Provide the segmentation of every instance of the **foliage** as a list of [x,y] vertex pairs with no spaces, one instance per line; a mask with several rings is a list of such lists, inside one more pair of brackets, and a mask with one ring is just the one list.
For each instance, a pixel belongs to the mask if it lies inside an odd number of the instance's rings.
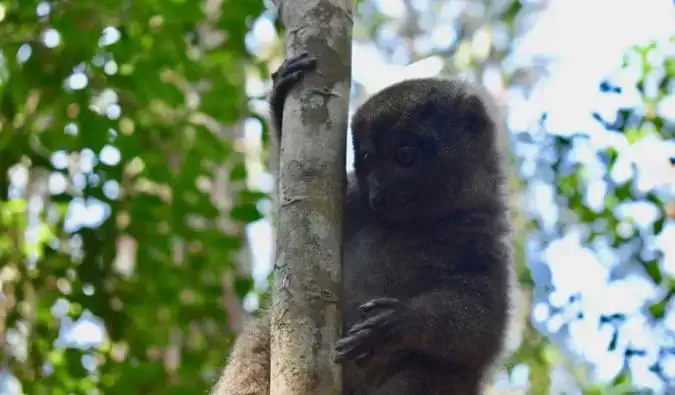
[[[18,378],[27,394],[83,394],[95,389],[103,393],[152,394],[204,393],[223,361],[230,341],[222,278],[233,271],[238,251],[244,246],[243,225],[260,218],[255,202],[265,195],[245,189],[245,161],[237,145],[234,124],[247,116],[244,76],[245,66],[253,64],[243,43],[251,21],[263,11],[259,0],[213,0],[200,5],[185,1],[3,0],[0,4],[0,272],[0,340],[0,369],[7,368]],[[104,324],[106,336],[100,347],[90,344],[68,345],[62,338],[77,320]],[[229,168],[233,196],[215,197],[215,172]],[[242,276],[237,291],[240,296],[248,292],[253,282]]]
[[[183,1],[0,0],[0,393],[4,369],[18,377],[26,394],[106,393],[171,394],[205,393],[222,364],[233,335],[230,321],[237,316],[227,298],[240,299],[251,290],[252,279],[237,269],[245,242],[243,226],[261,217],[257,203],[266,195],[247,187],[247,168],[238,129],[248,114],[244,71],[259,65],[246,53],[245,39],[264,6],[260,0],[208,0],[199,3]],[[639,70],[634,86],[607,79],[598,88],[609,97],[637,95],[640,101],[593,115],[598,129],[553,130],[545,113],[534,130],[513,130],[514,165],[519,179],[513,190],[527,202],[516,220],[518,273],[527,312],[534,305],[531,319],[524,319],[522,338],[507,362],[508,374],[527,367],[531,394],[553,393],[556,372],[563,369],[589,394],[626,393],[648,372],[667,390],[672,389],[672,296],[675,292],[675,272],[657,241],[674,235],[673,169],[658,147],[673,142],[675,128],[662,105],[673,98],[675,67],[672,41],[635,48],[625,59],[626,70]],[[478,79],[497,75],[503,90],[518,88],[527,93],[540,74],[534,66],[505,67],[541,2],[491,2],[406,1],[403,19],[378,7],[385,3],[359,0],[354,33],[359,43],[372,41],[391,63],[406,62],[434,54],[445,58],[445,70]],[[579,245],[607,269],[606,281],[592,291],[564,294],[552,273],[551,250],[567,252],[560,240],[575,234]],[[573,343],[583,341],[570,334],[581,323],[597,332],[608,331],[607,343],[585,348],[620,356],[622,362],[609,383],[593,382],[584,362],[593,362]],[[589,309],[589,303],[639,288],[612,288],[629,280],[647,284],[648,292],[609,312]],[[556,213],[552,218],[532,209],[541,202],[526,199],[545,188]],[[106,327],[101,345],[85,330],[90,323]],[[634,153],[646,149],[656,166],[644,168]],[[650,173],[670,175],[670,183],[644,184]],[[429,45],[429,36],[452,36],[443,46]],[[569,259],[564,262],[589,277],[591,269]],[[641,215],[631,214],[629,207],[642,207]],[[545,318],[534,313],[544,304]]]
[[[547,114],[543,114],[540,124],[542,133],[523,131],[517,134],[517,142],[532,149],[529,155],[519,156],[520,173],[531,191],[546,184],[552,188],[553,218],[533,212],[531,227],[536,230],[529,241],[529,263],[540,299],[549,299],[549,314],[533,324],[545,335],[561,344],[591,343],[599,340],[570,339],[571,325],[609,333],[602,344],[581,346],[594,349],[606,356],[619,355],[624,366],[616,371],[612,382],[592,384],[587,378],[581,382],[588,385],[587,394],[625,393],[626,389],[644,389],[646,372],[652,389],[660,391],[673,387],[675,377],[665,367],[673,353],[671,298],[675,292],[675,275],[665,255],[667,245],[672,244],[674,227],[672,203],[674,197],[673,166],[667,152],[675,134],[675,121],[662,104],[673,98],[675,78],[674,36],[670,41],[635,47],[625,58],[622,71],[638,77],[631,82],[619,84],[610,78],[600,83],[599,90],[609,97],[632,95],[638,98],[636,103],[619,106],[612,119],[599,111],[591,113],[600,128],[594,130],[568,131],[553,130],[547,126]],[[604,283],[591,283],[592,290],[582,287],[570,294],[551,278],[549,249],[562,238],[577,238],[584,257],[571,257],[575,251],[555,249],[570,255],[569,260],[585,258],[588,272],[606,272]],[[632,292],[636,293],[622,304],[610,303],[608,308],[598,311],[592,304],[599,299],[611,299],[614,292]],[[570,353],[578,362],[598,363],[587,359],[577,347],[571,347]],[[635,366],[642,366],[640,384],[632,383]],[[568,262],[570,272],[577,267]],[[643,284],[649,284],[646,296]]]

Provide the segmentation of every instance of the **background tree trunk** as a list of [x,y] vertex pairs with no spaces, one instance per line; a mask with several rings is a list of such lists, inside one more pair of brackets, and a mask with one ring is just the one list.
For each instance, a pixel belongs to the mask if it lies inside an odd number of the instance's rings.
[[351,66],[352,0],[286,0],[279,3],[279,15],[287,30],[287,57],[306,50],[317,58],[317,72],[308,73],[298,88],[291,93],[285,105],[281,145],[278,232],[271,328],[271,395],[341,394],[341,369],[333,360],[333,349],[340,333],[341,319],[339,312],[341,281],[343,196],[345,183],[345,152]]

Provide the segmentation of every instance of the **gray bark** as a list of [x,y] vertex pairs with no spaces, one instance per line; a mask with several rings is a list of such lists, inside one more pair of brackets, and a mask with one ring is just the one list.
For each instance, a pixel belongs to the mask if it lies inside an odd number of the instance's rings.
[[287,57],[306,50],[317,58],[317,70],[306,74],[303,80],[291,93],[285,103],[281,146],[277,253],[271,322],[271,395],[341,394],[341,368],[333,362],[334,346],[340,334],[341,320],[339,308],[341,281],[343,199],[345,183],[345,151],[351,67],[352,0],[280,0],[279,15],[287,30]]

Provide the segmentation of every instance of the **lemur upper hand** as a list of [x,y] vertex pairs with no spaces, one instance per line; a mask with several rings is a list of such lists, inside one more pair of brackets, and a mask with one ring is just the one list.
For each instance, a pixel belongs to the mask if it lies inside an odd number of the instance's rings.
[[272,73],[273,87],[270,99],[270,103],[273,121],[278,137],[281,133],[283,111],[285,101],[288,94],[291,90],[301,80],[305,73],[315,69],[316,65],[316,58],[305,51],[295,56],[286,59],[279,68],[278,70]]

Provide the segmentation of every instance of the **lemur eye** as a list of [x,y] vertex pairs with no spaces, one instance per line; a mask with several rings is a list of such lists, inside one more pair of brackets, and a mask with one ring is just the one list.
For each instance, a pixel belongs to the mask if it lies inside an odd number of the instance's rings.
[[417,151],[416,147],[410,146],[401,146],[396,152],[395,156],[395,160],[400,164],[404,166],[410,166],[416,162],[417,158]]
[[366,152],[367,153],[363,153],[361,157],[363,162],[365,165],[369,165],[370,161],[372,160],[372,156],[371,154]]

